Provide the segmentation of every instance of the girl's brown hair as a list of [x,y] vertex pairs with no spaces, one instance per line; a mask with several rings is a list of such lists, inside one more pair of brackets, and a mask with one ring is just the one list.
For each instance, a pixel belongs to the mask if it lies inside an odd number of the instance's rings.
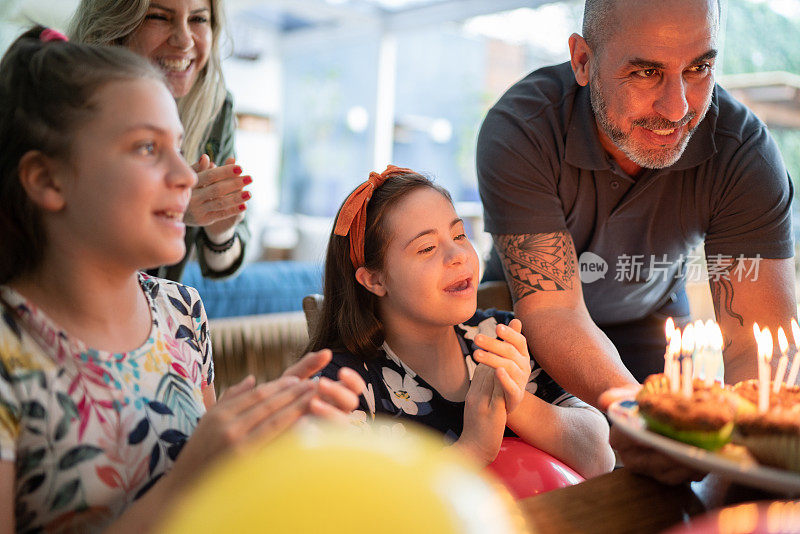
[[67,159],[70,155],[70,142],[76,129],[89,120],[95,112],[91,98],[103,85],[116,80],[146,78],[162,80],[161,74],[146,61],[135,54],[120,48],[90,46],[61,41],[42,42],[40,35],[45,28],[38,26],[26,32],[13,43],[0,61],[0,147],[0,219],[0,284],[36,269],[42,260],[46,242],[46,238],[39,210],[29,199],[19,180],[18,164],[24,154],[35,150],[53,158]]
[[[315,331],[311,333],[311,340],[305,352],[329,348],[335,351],[347,351],[365,360],[373,358],[377,355],[384,341],[383,325],[378,314],[378,297],[359,284],[355,277],[355,269],[349,255],[349,238],[335,235],[332,231],[328,245],[324,274],[323,302]],[[386,253],[391,236],[387,225],[388,217],[395,205],[412,191],[425,187],[435,190],[452,202],[449,192],[420,174],[410,173],[390,177],[374,191],[368,204],[364,244],[365,268],[372,271],[383,270]]]

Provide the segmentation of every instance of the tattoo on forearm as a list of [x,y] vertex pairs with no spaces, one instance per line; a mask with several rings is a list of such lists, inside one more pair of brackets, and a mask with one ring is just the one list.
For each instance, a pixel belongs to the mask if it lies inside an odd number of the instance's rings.
[[494,235],[494,242],[503,261],[504,270],[515,301],[535,292],[544,291],[559,291],[572,289],[576,266],[571,237],[566,231],[544,234],[502,235]]
[[721,321],[722,313],[726,313],[728,317],[735,319],[740,326],[744,326],[744,317],[733,310],[734,290],[731,280],[731,273],[735,267],[736,262],[732,262],[729,266],[725,267],[720,276],[716,276],[710,280],[710,284],[711,294],[717,321]]

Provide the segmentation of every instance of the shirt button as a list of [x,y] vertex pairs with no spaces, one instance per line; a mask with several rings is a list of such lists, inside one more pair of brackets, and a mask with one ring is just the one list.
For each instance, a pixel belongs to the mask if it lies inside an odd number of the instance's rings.
[[615,180],[616,181],[612,181],[610,185],[611,185],[612,189],[618,189],[620,184],[619,183],[619,182]]

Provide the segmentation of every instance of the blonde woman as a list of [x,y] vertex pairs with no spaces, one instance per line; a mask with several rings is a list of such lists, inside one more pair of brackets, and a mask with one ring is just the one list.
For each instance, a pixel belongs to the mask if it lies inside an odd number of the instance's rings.
[[243,217],[251,194],[243,189],[253,180],[244,174],[234,159],[234,120],[231,95],[226,91],[221,69],[219,41],[223,26],[223,13],[219,0],[82,0],[74,16],[70,29],[71,38],[76,41],[106,45],[121,45],[148,59],[162,71],[171,94],[176,100],[185,131],[182,143],[183,156],[192,163],[199,177],[184,219],[186,226],[186,255],[175,265],[159,267],[150,272],[164,278],[179,280],[189,256],[195,247],[203,275],[210,278],[219,278],[233,275],[242,266],[248,231]]

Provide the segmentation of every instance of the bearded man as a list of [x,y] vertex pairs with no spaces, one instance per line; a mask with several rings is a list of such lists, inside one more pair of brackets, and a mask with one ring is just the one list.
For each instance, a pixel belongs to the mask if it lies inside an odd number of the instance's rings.
[[691,320],[684,282],[692,272],[691,251],[703,242],[716,315],[725,340],[724,358],[726,382],[756,377],[756,352],[752,323],[787,330],[795,313],[793,243],[790,207],[794,191],[778,149],[763,122],[714,82],[720,16],[718,0],[586,0],[583,34],[569,37],[570,62],[536,70],[510,88],[487,114],[478,138],[477,169],[485,219],[523,327],[537,361],[565,389],[598,407],[603,390],[636,382],[664,368],[664,324],[669,315],[682,325]]

